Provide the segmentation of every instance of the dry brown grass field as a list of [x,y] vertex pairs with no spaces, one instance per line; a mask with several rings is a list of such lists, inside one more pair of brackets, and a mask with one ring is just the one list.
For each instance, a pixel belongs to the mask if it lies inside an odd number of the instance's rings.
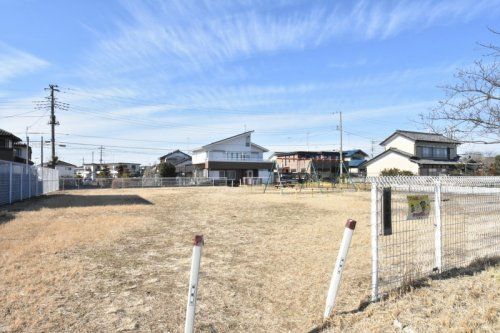
[[[196,327],[199,332],[302,332],[315,331],[386,332],[499,331],[500,270],[492,266],[473,275],[428,281],[425,286],[374,304],[360,307],[370,294],[370,232],[369,223],[370,201],[368,192],[280,194],[263,194],[256,189],[222,188],[176,188],[67,191],[0,208],[0,332],[102,332],[125,331],[181,332],[183,327],[193,234],[204,234],[206,242],[202,257]],[[349,217],[358,220],[333,318],[325,325],[322,321],[326,293],[345,222]]]

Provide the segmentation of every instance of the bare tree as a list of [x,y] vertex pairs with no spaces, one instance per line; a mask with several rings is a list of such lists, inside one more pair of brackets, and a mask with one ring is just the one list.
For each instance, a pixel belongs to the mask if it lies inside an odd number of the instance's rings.
[[[439,102],[437,107],[433,109],[427,114],[420,114],[420,120],[435,133],[444,133],[449,136],[453,136],[465,142],[491,144],[500,143],[500,47],[492,44],[479,44],[488,51],[482,58],[478,60],[469,68],[459,70],[455,75],[457,81],[455,84],[442,87],[445,92],[445,97]],[[494,35],[500,35],[499,33],[490,29]],[[472,137],[479,137],[479,139],[466,139]]]

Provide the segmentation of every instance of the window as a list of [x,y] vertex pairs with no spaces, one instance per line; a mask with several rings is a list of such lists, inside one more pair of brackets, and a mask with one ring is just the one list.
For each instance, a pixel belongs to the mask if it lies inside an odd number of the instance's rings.
[[234,170],[227,170],[226,173],[226,175],[229,180],[233,180],[236,179],[236,171]]
[[224,170],[220,170],[219,173],[219,177],[225,177],[225,171]]
[[0,138],[0,148],[12,148],[12,140],[8,138]]
[[427,158],[433,157],[432,156],[432,147],[423,147],[422,150],[422,157]]
[[250,136],[247,136],[246,139],[246,145],[245,143],[246,147],[250,147]]
[[429,147],[422,147],[422,158],[429,158],[444,159],[448,158],[448,150],[447,148]]
[[434,153],[433,151],[434,156],[432,157],[439,158],[447,158],[447,149],[445,148],[434,148]]

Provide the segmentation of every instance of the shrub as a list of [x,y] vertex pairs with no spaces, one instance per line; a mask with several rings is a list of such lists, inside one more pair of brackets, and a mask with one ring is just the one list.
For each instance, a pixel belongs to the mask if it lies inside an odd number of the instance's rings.
[[175,166],[170,163],[161,162],[158,169],[160,177],[175,177],[176,175],[176,173]]
[[406,170],[401,170],[397,168],[391,168],[389,169],[385,169],[381,171],[381,175],[384,176],[411,176],[415,175],[410,171]]

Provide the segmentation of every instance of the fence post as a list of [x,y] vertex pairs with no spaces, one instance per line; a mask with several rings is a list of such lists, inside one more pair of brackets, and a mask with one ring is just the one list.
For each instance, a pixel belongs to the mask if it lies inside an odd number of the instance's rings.
[[13,172],[13,164],[12,162],[8,163],[10,164],[9,181],[9,204],[12,204],[12,187],[13,178],[12,180]]
[[345,266],[347,254],[355,227],[356,221],[349,219],[346,223],[342,240],[337,259],[334,268],[329,288],[327,297],[325,310],[324,315],[324,319],[326,319],[330,316],[335,304],[336,297],[338,292],[342,275],[343,270]]
[[194,241],[191,267],[189,285],[187,306],[186,313],[185,329],[185,333],[194,333],[194,322],[195,316],[196,302],[198,287],[198,278],[200,266],[202,245],[204,245],[203,235],[196,235]]
[[24,170],[24,166],[21,165],[20,183],[20,199],[22,202],[23,198],[23,182]]
[[442,231],[441,208],[441,181],[437,180],[435,183],[435,195],[434,199],[435,203],[435,268],[440,274],[442,271]]
[[30,167],[26,167],[29,169],[27,169],[28,173],[28,197],[31,198],[31,169]]
[[372,280],[371,285],[372,283],[371,299],[373,302],[378,300],[378,187],[376,182],[372,182],[371,185],[371,255],[372,273],[371,271]]

